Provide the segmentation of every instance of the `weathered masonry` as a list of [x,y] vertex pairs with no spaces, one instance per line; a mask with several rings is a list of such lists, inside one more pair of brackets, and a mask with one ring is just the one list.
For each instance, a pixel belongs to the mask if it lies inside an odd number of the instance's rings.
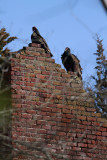
[[[102,119],[100,113],[96,113],[94,106],[93,100],[89,96],[84,90],[81,81],[77,78],[75,74],[70,75],[58,64],[47,54],[44,51],[39,44],[30,44],[30,47],[25,47],[16,54],[11,60],[11,76],[12,98],[13,109],[14,109],[13,115],[12,130],[13,146],[20,150],[20,154],[16,155],[15,160],[46,160],[44,159],[51,160],[107,160],[107,121],[104,119]],[[17,140],[17,144],[15,143]]]

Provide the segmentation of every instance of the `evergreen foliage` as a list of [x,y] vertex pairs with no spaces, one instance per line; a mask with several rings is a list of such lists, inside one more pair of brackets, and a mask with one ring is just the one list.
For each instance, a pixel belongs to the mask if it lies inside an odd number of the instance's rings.
[[107,119],[107,62],[106,58],[104,54],[104,51],[102,41],[104,40],[100,40],[98,36],[97,39],[97,51],[98,52],[94,53],[97,57],[96,58],[96,64],[97,64],[95,68],[96,72],[96,76],[92,76],[92,77],[95,81],[95,89],[94,93],[95,99],[95,104],[97,111],[101,112],[103,117],[106,117]]
[[11,51],[5,46],[14,40],[18,38],[16,37],[11,37],[9,33],[7,33],[5,28],[1,28],[3,29],[0,29],[0,54],[1,56],[5,56]]

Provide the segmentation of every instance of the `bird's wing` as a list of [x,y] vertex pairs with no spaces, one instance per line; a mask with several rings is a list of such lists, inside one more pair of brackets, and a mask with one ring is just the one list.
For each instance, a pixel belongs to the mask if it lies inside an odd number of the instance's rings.
[[76,56],[73,54],[72,53],[72,57],[75,63],[78,64],[81,72],[82,74],[82,68],[80,64],[80,60],[76,57],[78,56]]
[[41,37],[42,39],[42,37],[39,32],[37,28],[35,32],[37,35],[37,36]]
[[73,54],[71,54],[74,61],[79,63],[81,61],[77,58],[78,57]]

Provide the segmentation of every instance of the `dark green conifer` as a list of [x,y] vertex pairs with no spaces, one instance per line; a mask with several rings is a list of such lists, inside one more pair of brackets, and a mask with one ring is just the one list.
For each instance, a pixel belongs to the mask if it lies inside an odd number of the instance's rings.
[[107,61],[105,56],[104,55],[104,51],[103,47],[102,40],[99,39],[99,36],[97,39],[97,52],[93,54],[95,54],[97,56],[96,59],[97,66],[95,68],[96,72],[96,76],[91,77],[95,80],[95,103],[97,110],[101,112],[104,117],[107,117]]

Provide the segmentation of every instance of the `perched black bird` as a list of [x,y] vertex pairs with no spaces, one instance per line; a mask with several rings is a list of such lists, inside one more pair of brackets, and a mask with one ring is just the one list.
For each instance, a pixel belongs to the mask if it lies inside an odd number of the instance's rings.
[[81,68],[79,59],[73,54],[70,53],[70,48],[66,47],[68,48],[65,48],[65,50],[63,54],[61,56],[62,62],[68,73],[69,71],[73,72],[76,72],[77,76],[81,78],[82,80],[82,68]]
[[36,27],[32,27],[33,34],[32,32],[31,39],[32,43],[36,43],[41,44],[41,47],[43,47],[46,53],[50,54],[52,58],[52,56],[53,56],[45,40],[40,34],[37,28]]

